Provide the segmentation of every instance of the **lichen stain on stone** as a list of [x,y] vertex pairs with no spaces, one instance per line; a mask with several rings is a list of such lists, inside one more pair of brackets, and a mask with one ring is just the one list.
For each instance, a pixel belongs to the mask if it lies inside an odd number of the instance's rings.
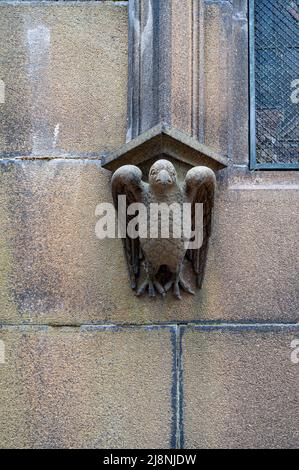
[[12,166],[7,164],[1,165],[0,174],[0,315],[2,321],[9,320],[10,317],[15,317],[17,314],[17,308],[14,302],[11,290],[12,282],[11,283],[13,268],[13,255],[11,243],[13,236],[12,236],[14,228],[9,221],[8,209],[10,205],[9,200],[10,194],[9,189],[9,185],[7,185],[7,179],[9,179]]
[[41,116],[35,111],[39,106],[41,96],[47,96],[49,88],[50,45],[51,41],[50,29],[42,24],[40,24],[35,27],[27,30],[27,38],[28,56],[29,60],[28,67],[29,82],[31,89],[32,109],[31,120],[33,129],[32,140],[32,155],[39,154],[51,148],[52,134],[46,112]]
[[[15,5],[0,2],[0,55],[3,60],[0,78],[5,82],[7,98],[5,104],[1,106],[0,144],[2,152],[22,156],[32,154],[36,156],[47,152],[79,155],[107,152],[123,144],[125,140],[127,96],[126,92],[127,74],[127,32],[128,28],[127,8],[117,8],[108,2],[95,2],[87,8],[80,2],[64,2],[59,6],[52,2],[41,3],[21,2]],[[59,123],[59,136],[56,138]]]
[[149,2],[148,7],[148,14],[146,23],[141,35],[141,55],[143,56],[144,54],[147,50],[149,45],[151,44],[153,32],[153,17],[152,6],[151,2]]

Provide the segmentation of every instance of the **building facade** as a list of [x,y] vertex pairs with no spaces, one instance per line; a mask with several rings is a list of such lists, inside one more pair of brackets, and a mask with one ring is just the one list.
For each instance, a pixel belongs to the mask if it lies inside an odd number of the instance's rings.
[[[298,1],[276,0],[166,0],[82,1],[0,1],[0,280],[0,447],[49,448],[59,447],[102,448],[296,448],[299,444],[299,415],[298,238],[298,170],[299,60],[298,56],[299,8]],[[181,302],[168,296],[164,299],[137,298],[130,289],[121,240],[98,240],[95,233],[97,203],[112,200],[110,188],[111,172],[104,166],[110,155],[157,126],[168,126],[225,158],[225,168],[218,169],[213,225],[204,284],[195,296],[184,295]],[[169,151],[182,176],[190,166],[178,141],[173,140]],[[143,170],[153,151],[151,142],[146,148],[148,157],[140,165]]]

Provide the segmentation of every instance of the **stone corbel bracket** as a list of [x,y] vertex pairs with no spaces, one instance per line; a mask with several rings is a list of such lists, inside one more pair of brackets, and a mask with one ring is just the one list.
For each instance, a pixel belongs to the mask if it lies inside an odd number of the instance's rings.
[[[204,139],[203,85],[204,77],[204,49],[203,32],[204,0],[129,0],[129,55],[127,143],[103,159],[102,166],[114,173],[112,180],[112,190],[115,206],[118,207],[118,196],[125,195],[127,203],[141,202],[148,208],[149,201],[167,203],[175,199],[183,209],[182,200],[188,200],[194,208],[195,202],[204,203],[204,229],[202,246],[188,250],[180,237],[179,241],[142,237],[135,239],[128,237],[124,245],[131,285],[138,295],[148,290],[150,297],[155,296],[157,290],[163,297],[171,287],[176,298],[181,298],[180,288],[190,293],[195,293],[183,277],[184,258],[188,258],[196,275],[196,285],[200,290],[203,282],[210,234],[215,185],[215,172],[228,166],[228,157],[218,153],[202,143]],[[141,251],[144,267],[143,282],[140,278],[140,255]],[[143,183],[141,173],[145,181],[148,174],[148,184]]]

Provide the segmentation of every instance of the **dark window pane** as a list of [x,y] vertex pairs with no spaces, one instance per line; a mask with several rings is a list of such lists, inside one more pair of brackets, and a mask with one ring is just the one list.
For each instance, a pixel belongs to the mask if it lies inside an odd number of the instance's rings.
[[255,10],[254,14],[255,28],[255,84],[256,106],[256,155],[257,163],[299,163],[299,0],[255,0]]

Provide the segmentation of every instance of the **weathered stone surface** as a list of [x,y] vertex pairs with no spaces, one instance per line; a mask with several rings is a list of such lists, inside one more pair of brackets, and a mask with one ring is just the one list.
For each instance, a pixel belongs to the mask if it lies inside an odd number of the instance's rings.
[[253,320],[258,321],[276,321],[289,322],[298,321],[299,292],[297,279],[299,270],[299,249],[298,242],[299,218],[298,214],[299,194],[298,175],[294,173],[272,173],[262,172],[257,174],[247,172],[228,176],[226,183],[220,185],[216,205],[213,234],[201,306],[202,318],[216,320],[221,319],[239,321]]
[[0,329],[0,338],[5,344],[5,364],[0,364],[1,395],[0,406],[0,448],[167,448],[175,445],[175,415],[173,409],[176,376],[173,349],[175,342],[175,330],[170,327],[150,328],[92,328],[6,327]]
[[299,336],[299,327],[282,327],[271,330],[266,328],[254,331],[254,327],[225,329],[209,327],[185,328],[182,340],[183,362],[183,400],[184,446],[188,448],[299,448],[298,414],[299,410],[298,364],[291,363],[291,342]]
[[248,163],[248,50],[247,7],[243,1],[237,0],[233,2],[193,0],[166,0],[162,2],[151,0],[131,0],[129,8],[129,44],[128,127],[127,140],[129,141],[163,121],[194,137],[212,149],[232,158],[237,163]]
[[1,226],[2,254],[5,263],[1,262],[2,300],[0,311],[1,321],[12,323],[19,321],[50,322],[71,324],[112,319],[116,310],[126,312],[128,308],[127,298],[130,294],[127,282],[127,275],[122,253],[122,249],[117,240],[98,241],[95,234],[95,226],[98,219],[94,214],[98,202],[111,201],[108,173],[100,170],[99,163],[87,161],[69,162],[63,161],[7,162],[1,164],[1,210],[4,222]]
[[209,2],[205,4],[204,21],[204,67],[205,72],[204,93],[205,100],[204,113],[204,119],[205,123],[204,132],[204,140],[205,144],[218,151],[231,157],[232,137],[232,58],[232,6],[230,2]]
[[[228,174],[219,181],[215,207],[215,215],[206,275],[203,287],[195,296],[185,294],[181,302],[176,300],[169,294],[166,299],[136,298],[130,288],[121,240],[115,239],[100,240],[96,238],[95,227],[99,217],[95,215],[95,208],[99,202],[111,202],[110,173],[102,169],[97,161],[52,160],[48,161],[3,161],[0,167],[0,208],[1,214],[0,237],[0,321],[6,323],[32,322],[37,323],[73,324],[119,322],[138,323],[201,320],[250,321],[273,321],[290,322],[298,320],[298,216],[298,179],[295,173],[288,173]],[[186,277],[192,277],[187,264]]]
[[5,104],[0,104],[0,152],[7,154],[39,154],[60,152],[68,154],[77,153],[104,153],[120,145],[125,141],[127,97],[127,8],[124,3],[114,2],[79,2],[36,2],[20,4],[9,4],[0,2],[0,77],[5,83]]
[[122,165],[128,164],[140,166],[153,158],[159,158],[162,154],[166,158],[174,158],[178,164],[182,163],[190,166],[204,165],[216,171],[227,166],[229,162],[227,158],[213,151],[205,145],[199,143],[198,140],[167,125],[162,123],[145,132],[102,159],[102,166],[113,172]]
[[248,35],[247,0],[234,0],[233,5],[232,32],[232,68],[231,72],[232,82],[232,156],[234,163],[248,165],[249,157],[249,140],[248,136],[249,130],[249,119],[248,68]]
[[203,4],[203,0],[165,0],[161,1],[151,0],[131,0],[129,7],[129,54],[130,58],[128,92],[129,96],[128,127],[127,137],[128,141],[160,123],[165,122],[181,131],[198,138],[200,131],[199,112],[199,78],[202,71],[199,67],[199,59],[202,42],[199,33]]

